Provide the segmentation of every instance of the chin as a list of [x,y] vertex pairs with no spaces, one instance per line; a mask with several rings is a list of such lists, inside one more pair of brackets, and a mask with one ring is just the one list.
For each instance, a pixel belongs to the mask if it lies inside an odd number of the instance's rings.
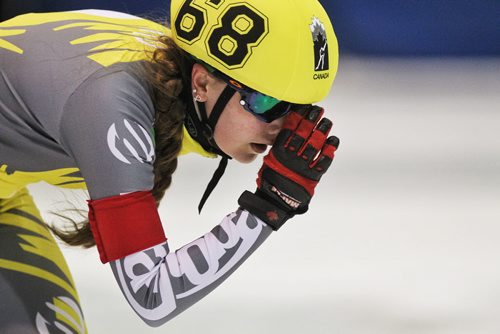
[[241,163],[247,164],[252,162],[257,158],[257,154],[243,154],[239,155],[236,155],[232,158]]

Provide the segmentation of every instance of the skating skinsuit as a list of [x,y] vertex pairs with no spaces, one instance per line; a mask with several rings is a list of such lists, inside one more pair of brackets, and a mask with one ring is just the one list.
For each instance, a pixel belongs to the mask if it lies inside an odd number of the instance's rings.
[[[152,22],[117,12],[89,10],[74,12],[23,15],[0,24],[0,333],[86,333],[86,328],[70,273],[56,245],[28,195],[25,185],[42,180],[59,187],[88,189],[92,204],[90,209],[95,223],[106,227],[107,231],[93,229],[103,262],[109,262],[122,292],[136,313],[149,325],[157,326],[171,319],[209,293],[234,271],[272,232],[267,225],[244,210],[238,210],[228,215],[208,233],[171,253],[160,225],[157,236],[142,236],[147,240],[158,242],[116,258],[112,244],[120,244],[119,236],[132,228],[138,236],[155,230],[148,218],[157,216],[156,207],[145,201],[154,182],[153,163],[155,158],[153,125],[155,112],[148,87],[139,74],[159,35],[171,33],[165,28]],[[193,152],[209,156],[184,130],[183,153]],[[137,208],[137,218],[132,226],[129,217],[131,208]]]

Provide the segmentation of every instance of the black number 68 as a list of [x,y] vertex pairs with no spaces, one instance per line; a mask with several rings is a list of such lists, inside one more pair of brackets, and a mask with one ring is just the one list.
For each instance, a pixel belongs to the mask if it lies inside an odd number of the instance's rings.
[[[228,7],[217,19],[218,24],[211,27],[205,42],[208,48],[209,55],[229,68],[237,68],[242,66],[252,53],[252,48],[258,45],[263,39],[268,31],[268,18],[247,4],[242,2]],[[186,0],[180,9],[175,22],[174,23],[178,38],[188,44],[192,44],[200,39],[203,31],[206,27],[206,9],[195,5],[192,0]],[[208,3],[216,7],[222,0],[209,0]]]

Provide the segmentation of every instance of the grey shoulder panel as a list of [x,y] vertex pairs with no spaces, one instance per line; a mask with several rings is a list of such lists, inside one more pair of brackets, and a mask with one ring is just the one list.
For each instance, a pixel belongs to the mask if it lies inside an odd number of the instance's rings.
[[147,85],[140,81],[134,72],[129,70],[130,66],[118,65],[96,72],[77,88],[68,100],[64,108],[60,124],[60,143],[67,153],[74,159],[86,181],[92,199],[97,199],[134,191],[152,189],[154,180],[153,165],[155,157],[154,136],[153,126],[154,122],[154,108]]
[[152,127],[154,111],[147,85],[135,72],[146,58],[145,40],[130,36],[139,32],[145,32],[139,36],[156,36],[162,32],[147,28],[154,26],[151,22],[118,13],[90,11],[82,12],[27,14],[0,23],[0,115],[0,165],[8,165],[8,173],[20,172],[41,173],[67,169],[80,169],[92,197],[99,198],[137,190],[151,189],[153,181],[152,164],[154,158],[154,145],[152,137]]

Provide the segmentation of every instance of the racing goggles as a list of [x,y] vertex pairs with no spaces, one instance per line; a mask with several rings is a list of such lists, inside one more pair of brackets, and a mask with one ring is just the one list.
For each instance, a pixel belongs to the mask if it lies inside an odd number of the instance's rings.
[[241,95],[240,103],[246,111],[250,112],[259,119],[267,123],[269,123],[289,113],[293,104],[289,102],[282,101],[272,97],[253,90],[230,78],[221,72],[210,66],[205,66],[213,75],[222,80]]

